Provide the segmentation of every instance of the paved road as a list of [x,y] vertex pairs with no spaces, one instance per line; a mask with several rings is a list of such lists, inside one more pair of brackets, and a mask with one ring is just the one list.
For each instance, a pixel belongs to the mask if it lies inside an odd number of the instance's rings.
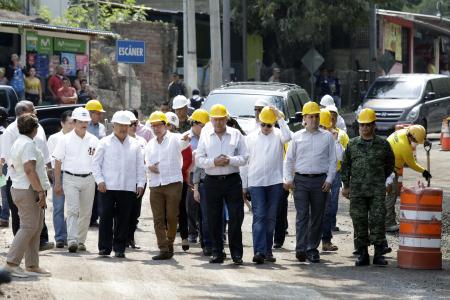
[[[297,263],[294,253],[295,243],[294,230],[295,210],[291,200],[289,208],[289,235],[283,249],[274,252],[278,263],[256,266],[251,263],[252,254],[251,241],[251,213],[246,212],[243,228],[245,248],[244,265],[239,267],[234,266],[229,258],[223,265],[210,265],[207,258],[201,256],[201,250],[197,244],[186,253],[182,252],[180,243],[176,245],[176,254],[173,260],[164,262],[155,262],[150,259],[157,249],[147,194],[143,206],[143,215],[136,238],[143,247],[140,251],[128,251],[126,261],[113,258],[98,258],[96,245],[98,232],[95,228],[89,231],[87,244],[88,252],[81,254],[70,254],[65,250],[56,249],[41,253],[41,265],[51,270],[53,276],[49,278],[18,280],[9,285],[1,287],[6,297],[13,299],[194,299],[218,298],[223,299],[337,299],[346,299],[351,298],[370,299],[377,298],[442,299],[450,297],[450,266],[447,245],[444,250],[444,271],[421,271],[398,269],[396,265],[397,236],[387,236],[394,249],[394,253],[389,254],[389,267],[354,267],[352,228],[348,212],[348,200],[340,199],[338,221],[341,231],[335,235],[334,241],[340,248],[337,253],[322,253],[322,264]],[[440,152],[435,146],[432,151],[432,185],[445,189],[445,206],[448,211],[450,200],[450,152]],[[3,263],[12,237],[10,229],[1,229],[0,234],[0,259]],[[412,185],[421,177],[407,169],[405,173],[405,185]],[[420,161],[425,162],[424,151],[420,149],[417,154]],[[51,204],[47,212],[47,219],[51,220]],[[53,232],[51,222],[47,222],[51,235]],[[445,232],[445,243],[448,244],[448,232]]]

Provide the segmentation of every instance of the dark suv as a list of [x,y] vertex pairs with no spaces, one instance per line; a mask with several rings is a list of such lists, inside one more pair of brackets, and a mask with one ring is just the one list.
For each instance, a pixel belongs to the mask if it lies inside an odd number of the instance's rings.
[[264,100],[273,105],[283,112],[286,120],[291,130],[296,131],[301,128],[301,124],[299,120],[297,112],[301,111],[304,104],[310,100],[306,91],[298,85],[285,83],[259,82],[231,82],[211,91],[202,107],[209,111],[212,105],[217,104],[222,104],[226,106],[231,116],[235,118],[244,131],[248,133],[254,128],[255,120],[254,105],[257,100]]

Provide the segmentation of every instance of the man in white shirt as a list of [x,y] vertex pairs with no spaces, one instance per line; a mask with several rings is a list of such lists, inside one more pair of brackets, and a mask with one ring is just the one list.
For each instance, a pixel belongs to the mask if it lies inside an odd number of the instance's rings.
[[[85,108],[79,107],[74,110],[71,117],[74,121],[74,129],[60,139],[52,155],[55,160],[55,180],[54,191],[57,196],[62,196],[64,188],[67,231],[68,251],[73,253],[86,250],[85,243],[90,221],[95,190],[95,182],[92,173],[92,159],[98,144],[98,139],[93,135],[87,132],[88,123],[90,120],[89,112]],[[61,182],[61,173],[64,172],[63,182]],[[62,172],[62,165],[65,166]]]
[[92,166],[94,175],[100,194],[99,200],[101,207],[101,212],[99,228],[99,255],[104,256],[110,255],[111,251],[114,250],[116,258],[125,258],[125,252],[129,231],[130,216],[133,202],[144,194],[145,176],[144,160],[140,146],[136,139],[128,137],[128,129],[131,124],[129,116],[123,111],[118,111],[113,116],[111,121],[113,125],[113,133],[100,140],[98,147],[95,153]]
[[[325,95],[321,98],[320,103],[321,108],[325,108],[328,106],[336,106],[333,97],[329,95]],[[346,123],[345,125],[345,121],[338,113],[337,118],[337,122],[336,124],[337,128],[338,128],[346,132],[347,132]]]
[[[276,261],[272,254],[272,250],[274,231],[278,206],[281,200],[283,192],[283,166],[284,144],[291,140],[291,133],[280,112],[274,107],[265,106],[259,115],[260,129],[249,134],[246,138],[246,143],[249,153],[248,165],[241,168],[241,173],[244,198],[247,192],[247,187],[250,193],[252,204],[253,220],[252,229],[254,253],[253,262],[261,265],[265,261],[275,262]],[[280,129],[274,127],[277,122]]]
[[206,175],[204,183],[207,203],[207,216],[210,235],[212,243],[212,257],[209,263],[223,263],[225,256],[223,250],[223,218],[224,200],[227,206],[229,215],[228,231],[230,252],[234,263],[237,265],[243,264],[242,257],[243,253],[242,236],[241,228],[244,216],[244,204],[242,192],[242,182],[239,173],[239,167],[243,166],[247,163],[248,153],[243,135],[236,129],[226,126],[228,115],[226,107],[220,104],[216,104],[211,107],[210,114],[212,128],[203,128],[195,156],[195,161],[197,166],[205,169]]
[[335,143],[331,133],[319,128],[319,120],[320,108],[318,104],[314,102],[307,102],[303,107],[302,111],[305,128],[295,133],[289,145],[286,156],[284,175],[285,181],[285,188],[290,189],[294,188],[294,201],[297,212],[296,223],[296,257],[301,262],[308,260],[313,263],[320,262],[320,257],[317,249],[320,243],[322,232],[322,221],[331,186],[336,172],[336,166],[337,162],[336,158]]
[[[53,192],[52,196],[53,206],[53,221],[55,234],[56,248],[64,248],[64,245],[67,244],[67,233],[66,222],[64,216],[64,209],[65,197],[63,192],[60,196],[56,195],[55,190],[53,185]],[[73,111],[67,110],[61,114],[61,118],[60,123],[62,129],[58,132],[50,136],[47,143],[50,153],[53,153],[59,141],[64,135],[68,133],[73,129],[74,123],[73,119],[71,117]],[[52,167],[54,170],[54,158],[52,158]]]
[[[17,103],[15,108],[16,120],[7,127],[2,138],[1,155],[1,160],[4,164],[8,160],[12,146],[20,134],[17,125],[17,118],[24,114],[29,113],[36,115],[35,107],[31,101],[23,100]],[[42,152],[47,169],[47,174],[50,179],[52,178],[51,169],[51,161],[47,144],[46,136],[44,130],[40,124],[39,125],[37,134],[34,139],[34,140],[39,150]],[[8,201],[11,212],[13,234],[15,235],[20,226],[20,220],[17,209],[11,198],[10,190],[12,183],[9,178],[7,181],[7,189]],[[45,215],[44,217],[44,225],[41,234],[40,247],[40,251],[52,249],[55,243],[49,242],[47,227],[45,223]],[[9,170],[6,176],[10,177]]]
[[149,171],[150,202],[153,215],[154,226],[158,247],[161,253],[151,258],[154,260],[164,260],[172,258],[174,253],[173,243],[175,239],[177,227],[179,210],[179,203],[181,199],[183,177],[182,174],[182,165],[183,161],[181,152],[190,145],[187,136],[183,137],[181,135],[172,133],[167,129],[168,121],[166,115],[160,111],[155,111],[150,116],[149,121],[155,137],[147,144],[145,152],[145,159],[146,165]]

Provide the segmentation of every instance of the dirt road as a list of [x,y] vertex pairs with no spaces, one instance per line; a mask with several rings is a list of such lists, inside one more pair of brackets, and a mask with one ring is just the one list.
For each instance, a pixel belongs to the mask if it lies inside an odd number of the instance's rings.
[[[176,253],[174,259],[169,261],[157,262],[150,260],[157,250],[147,192],[143,207],[143,213],[137,234],[137,240],[143,248],[138,251],[128,251],[126,260],[112,258],[99,258],[96,245],[98,233],[96,229],[91,229],[88,234],[87,253],[79,254],[69,254],[66,249],[41,252],[41,265],[51,270],[53,275],[49,278],[18,280],[9,285],[1,287],[6,298],[15,299],[205,299],[213,298],[228,299],[311,299],[336,298],[345,299],[352,298],[371,299],[375,298],[442,299],[450,297],[450,281],[448,243],[448,230],[444,235],[444,271],[423,271],[399,269],[396,265],[397,236],[389,235],[388,240],[395,250],[389,256],[389,267],[354,267],[352,227],[348,212],[348,200],[340,199],[338,221],[341,231],[336,234],[333,241],[340,247],[337,253],[321,253],[322,262],[318,264],[299,263],[295,258],[295,232],[294,228],[295,210],[291,199],[289,206],[289,235],[282,250],[274,251],[277,263],[257,266],[251,263],[252,255],[251,227],[252,215],[246,211],[243,228],[245,245],[243,266],[234,266],[228,258],[223,265],[210,265],[206,257],[201,256],[201,250],[198,244],[185,253],[181,250],[180,241],[177,237]],[[444,188],[445,194],[445,208],[448,212],[450,202],[450,152],[440,152],[435,147],[432,151],[432,185]],[[12,236],[10,228],[0,230],[0,243],[1,261],[3,264]],[[407,168],[405,172],[405,185],[412,185],[421,177]],[[51,219],[52,208],[50,204],[47,213],[47,223],[50,234],[54,234]],[[417,154],[420,161],[425,162],[424,150],[420,149]],[[447,214],[444,223],[449,223]]]

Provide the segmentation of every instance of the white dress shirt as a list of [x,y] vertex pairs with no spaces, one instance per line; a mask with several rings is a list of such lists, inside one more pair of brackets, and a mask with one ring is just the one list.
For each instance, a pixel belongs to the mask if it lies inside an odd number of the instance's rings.
[[[62,131],[62,130],[52,135],[48,138],[47,144],[51,158],[51,164],[53,169],[55,165],[54,164],[55,159],[54,158],[52,155],[59,141],[59,139],[63,137],[64,135]],[[63,167],[61,167],[62,169],[63,171]]]
[[307,131],[306,129],[302,129],[294,134],[292,140],[289,144],[286,157],[284,172],[284,177],[286,182],[293,182],[294,173],[305,174],[319,174],[326,173],[327,175],[326,182],[331,184],[336,173],[337,162],[335,142],[330,132],[320,129],[312,133]]
[[[246,165],[248,158],[248,152],[243,135],[237,129],[226,126],[226,130],[221,139],[218,136],[215,132],[212,126],[205,130],[206,126],[202,131],[198,145],[198,146],[195,152],[195,161],[197,166],[204,169],[207,175],[226,175],[239,172],[239,167]],[[221,155],[225,155],[229,157],[229,164],[226,166],[215,166],[214,159]]]
[[189,146],[189,141],[182,140],[183,136],[180,134],[167,131],[161,143],[159,143],[156,136],[148,142],[145,151],[145,161],[147,167],[157,164],[159,173],[148,172],[149,175],[148,182],[149,187],[155,187],[183,181],[182,170],[183,160],[181,152]]
[[122,144],[113,132],[99,141],[98,146],[95,152],[92,165],[93,171],[93,175],[97,184],[104,182],[107,190],[124,191],[136,192],[137,187],[144,187],[145,183],[145,171],[144,160],[140,146],[136,139],[127,136]]
[[43,156],[41,151],[37,148],[36,141],[24,135],[20,135],[15,141],[11,148],[11,154],[8,159],[8,164],[9,166],[8,171],[11,177],[12,183],[12,187],[18,189],[28,189],[31,184],[24,170],[24,164],[29,161],[36,161],[36,165],[35,169],[41,184],[44,190],[50,189],[50,184],[47,175]]
[[342,130],[346,132],[347,132],[347,130],[346,126],[345,121],[342,116],[341,117],[338,113],[337,118],[336,127],[337,127]]
[[54,159],[64,163],[64,170],[73,174],[87,174],[92,173],[92,160],[99,141],[95,136],[86,131],[86,132],[83,138],[76,134],[75,129],[61,137],[52,155]]
[[266,135],[262,133],[261,128],[250,133],[245,139],[249,154],[248,163],[243,167],[241,167],[242,188],[261,186],[268,186],[283,183],[283,166],[284,144],[291,140],[291,133],[284,119],[277,121],[281,129],[275,128],[270,134]]

